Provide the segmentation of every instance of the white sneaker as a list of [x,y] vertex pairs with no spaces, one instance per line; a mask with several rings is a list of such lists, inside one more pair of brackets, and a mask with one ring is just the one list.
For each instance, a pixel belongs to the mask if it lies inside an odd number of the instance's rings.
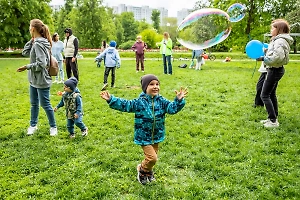
[[51,127],[50,130],[50,136],[56,136],[58,132],[57,128],[55,127]]
[[38,129],[37,126],[31,127],[33,126],[30,126],[27,131],[27,135],[33,135],[37,130]]
[[108,87],[108,83],[105,83],[102,88],[101,91],[107,90],[105,89]]
[[275,128],[279,127],[279,124],[277,120],[276,121],[276,122],[269,121],[264,124],[264,127],[269,128]]
[[[261,120],[260,123],[264,124],[268,122],[272,122],[271,121],[270,119],[265,119],[267,120]],[[277,118],[275,123],[278,123],[279,124],[278,120]]]
[[83,137],[88,135],[88,127],[86,127],[86,128],[83,132],[82,130],[82,135]]
[[261,120],[260,123],[264,124],[270,121],[270,119],[265,119],[267,120]]

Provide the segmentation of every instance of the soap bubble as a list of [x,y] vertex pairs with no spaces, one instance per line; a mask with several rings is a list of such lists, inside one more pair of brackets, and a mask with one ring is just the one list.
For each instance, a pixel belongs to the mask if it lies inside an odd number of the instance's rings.
[[188,15],[180,24],[177,29],[177,38],[178,42],[187,48],[194,50],[201,49],[205,49],[215,45],[225,40],[229,35],[231,31],[231,24],[229,20],[229,15],[225,12],[219,9],[213,8],[205,8],[193,12]]
[[245,17],[246,9],[247,8],[243,5],[239,3],[236,3],[232,5],[228,8],[227,12],[230,17],[229,20],[232,22],[237,22],[241,20]]

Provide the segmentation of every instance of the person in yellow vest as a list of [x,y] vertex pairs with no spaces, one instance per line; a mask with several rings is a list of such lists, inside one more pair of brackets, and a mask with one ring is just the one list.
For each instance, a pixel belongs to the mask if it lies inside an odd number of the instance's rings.
[[72,33],[72,29],[70,28],[66,28],[64,32],[65,32],[64,49],[64,60],[66,67],[66,71],[68,79],[69,78],[73,75],[79,82],[79,74],[77,60],[76,56],[78,52],[78,48],[79,44],[78,40]]

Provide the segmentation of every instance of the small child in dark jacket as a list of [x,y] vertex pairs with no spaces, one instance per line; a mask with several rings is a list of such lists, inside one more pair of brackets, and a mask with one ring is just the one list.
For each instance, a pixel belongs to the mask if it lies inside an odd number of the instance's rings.
[[176,96],[173,102],[170,101],[159,95],[160,87],[160,83],[158,79],[155,75],[150,74],[142,76],[141,80],[142,92],[138,98],[131,100],[122,99],[109,94],[108,90],[100,93],[101,97],[106,100],[110,107],[110,108],[125,112],[135,113],[134,128],[134,143],[141,146],[144,152],[145,157],[141,164],[138,164],[137,169],[138,173],[137,178],[139,182],[143,185],[155,180],[153,171],[152,170],[158,158],[158,144],[165,139],[165,114],[175,114],[183,108],[185,104],[185,97],[187,93],[187,89],[180,88],[180,90],[175,92]]
[[69,134],[70,139],[75,138],[74,125],[74,124],[81,129],[82,135],[82,136],[86,136],[88,133],[88,129],[82,121],[83,115],[82,106],[82,102],[80,92],[78,88],[77,87],[78,82],[76,78],[75,77],[71,77],[66,81],[64,83],[64,93],[61,100],[58,105],[54,108],[54,112],[55,112],[61,107],[65,106],[66,111],[67,123],[67,127]]

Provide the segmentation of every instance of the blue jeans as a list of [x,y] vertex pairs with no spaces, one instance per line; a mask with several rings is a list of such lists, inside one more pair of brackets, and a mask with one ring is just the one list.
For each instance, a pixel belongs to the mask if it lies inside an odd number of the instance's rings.
[[84,131],[86,128],[85,124],[82,121],[83,116],[81,114],[78,118],[72,119],[67,119],[67,127],[68,131],[70,134],[74,134],[74,124],[79,128],[80,128],[81,131]]
[[30,86],[30,95],[31,113],[30,126],[36,126],[38,122],[39,108],[39,103],[45,111],[49,122],[50,127],[56,127],[56,123],[53,109],[50,103],[50,87],[48,88],[37,88]]
[[276,95],[276,91],[278,84],[279,81],[283,76],[285,72],[284,66],[279,68],[268,68],[267,71],[267,75],[265,81],[264,81],[262,90],[261,95],[261,99],[262,99],[268,113],[268,119],[269,119],[273,122],[275,122],[277,118],[278,114],[278,104]]
[[[165,74],[172,74],[172,66],[171,59],[171,55],[166,56],[165,54],[162,54],[163,56],[164,73]],[[167,66],[167,61],[168,63],[168,69]]]
[[58,81],[59,77],[60,77],[60,78],[63,82],[64,78],[64,72],[63,65],[63,61],[58,61],[59,72],[59,76],[55,76],[57,77],[54,79]]

